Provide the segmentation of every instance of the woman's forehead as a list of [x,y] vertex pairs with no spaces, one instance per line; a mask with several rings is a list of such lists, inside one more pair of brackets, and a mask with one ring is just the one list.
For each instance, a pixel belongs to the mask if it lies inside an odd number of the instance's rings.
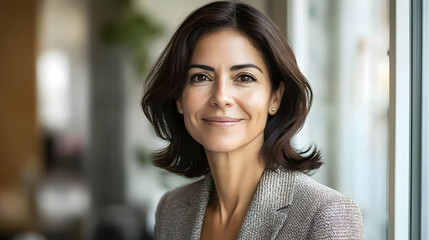
[[229,66],[252,63],[258,66],[262,69],[266,69],[262,56],[258,49],[256,49],[246,35],[236,30],[227,29],[225,30],[217,31],[203,35],[198,39],[192,55],[190,64],[221,65],[231,65]]

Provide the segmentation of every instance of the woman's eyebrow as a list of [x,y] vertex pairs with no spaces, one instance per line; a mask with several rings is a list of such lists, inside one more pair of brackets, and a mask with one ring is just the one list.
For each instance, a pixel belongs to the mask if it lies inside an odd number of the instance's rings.
[[[235,65],[230,68],[231,71],[233,71],[245,68],[254,68],[258,70],[262,73],[263,73],[262,69],[257,66],[253,64],[241,64],[239,65]],[[214,72],[215,70],[214,68],[206,65],[198,64],[194,64],[190,65],[189,69],[194,68],[198,68]]]
[[230,68],[231,71],[240,70],[238,69],[247,68],[254,68],[258,70],[262,73],[263,73],[262,69],[257,66],[253,64],[242,64],[238,65],[235,65]]
[[206,65],[197,64],[194,64],[190,65],[189,69],[194,68],[198,68],[214,72],[215,70],[214,68]]

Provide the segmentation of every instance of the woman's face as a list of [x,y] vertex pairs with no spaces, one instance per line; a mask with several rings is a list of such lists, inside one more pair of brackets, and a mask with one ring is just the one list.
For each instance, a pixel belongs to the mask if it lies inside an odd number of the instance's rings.
[[192,56],[185,85],[180,99],[176,100],[178,112],[183,114],[185,126],[192,137],[208,151],[219,152],[230,152],[249,149],[258,150],[262,146],[264,137],[263,135],[267,120],[268,114],[275,114],[280,103],[283,91],[283,83],[276,92],[271,92],[270,80],[267,68],[259,52],[243,34],[233,30],[224,30],[204,35],[198,40]]

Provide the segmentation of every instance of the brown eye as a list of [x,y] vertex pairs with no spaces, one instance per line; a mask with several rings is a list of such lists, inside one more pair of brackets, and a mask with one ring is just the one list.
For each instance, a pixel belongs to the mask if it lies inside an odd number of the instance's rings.
[[209,79],[206,75],[200,74],[195,74],[191,76],[191,82],[200,82],[209,81]]
[[242,74],[244,75],[240,75],[237,80],[244,83],[248,83],[256,81],[256,79],[253,75],[247,74]]

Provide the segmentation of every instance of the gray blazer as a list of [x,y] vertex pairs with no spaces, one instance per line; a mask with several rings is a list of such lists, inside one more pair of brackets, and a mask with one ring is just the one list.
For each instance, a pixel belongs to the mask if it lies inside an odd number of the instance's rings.
[[[236,239],[289,239],[293,240],[306,239],[364,239],[361,213],[358,207],[351,199],[347,198],[338,192],[316,182],[303,173],[289,171],[279,168],[275,171],[264,171],[259,183],[255,194]],[[155,234],[157,239],[200,239],[201,232],[205,211],[213,186],[213,179],[209,173],[204,179],[179,187],[165,194],[159,202],[156,214]]]

